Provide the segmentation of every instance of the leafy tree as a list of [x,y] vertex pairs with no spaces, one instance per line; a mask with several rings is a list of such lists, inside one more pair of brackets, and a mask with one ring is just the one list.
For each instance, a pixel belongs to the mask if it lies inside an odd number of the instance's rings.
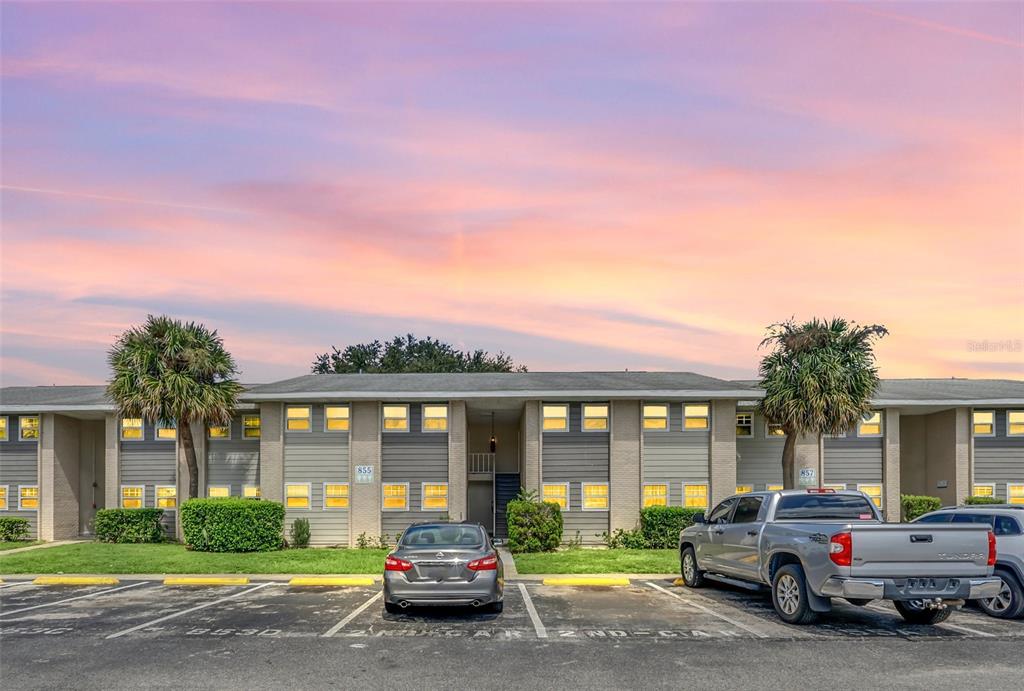
[[782,461],[785,488],[793,488],[794,480],[796,438],[802,434],[820,435],[844,433],[868,411],[879,382],[873,349],[873,342],[889,333],[882,325],[859,326],[840,317],[829,320],[816,319],[800,324],[792,320],[771,325],[760,346],[774,349],[759,363],[760,385],[766,392],[758,408],[770,423],[781,425],[786,435]]
[[436,373],[467,372],[526,372],[526,367],[515,365],[512,359],[502,352],[493,355],[483,350],[462,351],[447,343],[430,338],[419,339],[410,333],[405,336],[397,336],[385,343],[375,340],[371,342],[346,346],[343,350],[332,346],[332,352],[316,355],[311,372],[315,374],[340,373]]
[[198,497],[198,465],[190,423],[227,424],[233,415],[242,386],[232,377],[238,372],[233,358],[225,349],[221,337],[201,324],[183,323],[165,316],[155,317],[150,315],[143,326],[130,328],[120,336],[108,354],[112,375],[106,393],[115,402],[122,417],[141,418],[176,425],[178,439],[184,451],[189,474],[189,499]]

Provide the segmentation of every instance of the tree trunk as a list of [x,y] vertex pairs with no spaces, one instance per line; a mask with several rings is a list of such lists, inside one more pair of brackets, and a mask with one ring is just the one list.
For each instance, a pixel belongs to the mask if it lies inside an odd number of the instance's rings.
[[189,475],[188,499],[198,498],[198,465],[194,442],[190,423],[186,422],[179,422],[178,427],[179,438],[185,453],[185,457]]
[[797,436],[795,432],[787,432],[784,445],[782,461],[783,475],[783,485],[784,489],[793,489],[795,485],[795,449]]

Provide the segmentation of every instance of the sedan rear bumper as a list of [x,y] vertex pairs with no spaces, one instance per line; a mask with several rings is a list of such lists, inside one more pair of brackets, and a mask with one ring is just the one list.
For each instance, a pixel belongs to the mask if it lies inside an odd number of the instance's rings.
[[481,605],[501,602],[503,597],[502,580],[498,577],[497,572],[482,572],[471,581],[459,582],[409,582],[402,573],[385,572],[384,581],[384,601],[394,604],[407,603],[411,605],[465,605],[476,604]]
[[907,600],[914,599],[984,599],[998,596],[1002,581],[998,578],[889,579],[829,577],[822,586],[821,591],[822,596],[861,599]]

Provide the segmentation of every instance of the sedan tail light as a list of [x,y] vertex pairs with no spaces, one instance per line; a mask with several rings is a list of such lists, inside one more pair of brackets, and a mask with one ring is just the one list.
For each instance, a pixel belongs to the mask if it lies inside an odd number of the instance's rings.
[[472,571],[497,570],[498,558],[496,554],[491,554],[482,558],[471,561],[467,564],[467,568]]
[[996,563],[997,554],[996,539],[993,531],[988,531],[988,555],[987,566],[994,566]]
[[389,555],[385,560],[385,571],[399,571],[403,572],[411,570],[413,566],[411,562]]
[[831,537],[829,545],[829,556],[832,562],[840,566],[851,566],[853,553],[852,546],[852,532],[843,532],[835,534]]

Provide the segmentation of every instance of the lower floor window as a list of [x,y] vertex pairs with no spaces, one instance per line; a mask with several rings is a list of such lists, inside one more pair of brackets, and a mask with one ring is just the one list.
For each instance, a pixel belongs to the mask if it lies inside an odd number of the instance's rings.
[[286,505],[287,508],[298,509],[307,509],[311,507],[310,490],[310,485],[306,483],[288,483],[285,485]]
[[782,491],[784,487],[783,484],[766,484],[765,491]]
[[6,511],[8,508],[8,485],[0,485],[0,511]]
[[542,490],[542,497],[543,501],[557,504],[563,511],[568,510],[568,483],[548,483],[543,485]]
[[683,490],[684,506],[690,508],[708,508],[708,488],[707,484],[683,484]]
[[167,486],[156,486],[156,504],[157,508],[172,509],[176,507],[176,487],[172,485]]
[[243,497],[248,498],[257,498],[261,497],[261,491],[259,486],[253,485],[247,485],[243,487]]
[[859,484],[857,487],[858,490],[868,495],[871,500],[877,507],[882,508],[882,486],[875,484]]
[[382,509],[386,511],[408,511],[408,483],[391,483],[382,485]]
[[737,485],[735,492],[737,494],[742,494],[749,493],[753,491],[753,485]]
[[144,486],[121,486],[121,504],[122,508],[130,509],[143,508],[144,502]]
[[428,511],[447,511],[448,507],[448,483],[423,483],[422,487],[421,510]]
[[1024,504],[1024,483],[1016,483],[1012,484],[1007,484],[1007,504]]
[[207,489],[207,496],[210,498],[225,498],[230,497],[230,486],[209,486]]
[[643,508],[654,506],[668,506],[668,484],[645,484],[643,488]]
[[980,497],[995,497],[995,484],[975,484],[972,488],[972,495]]
[[608,510],[609,506],[609,485],[606,483],[582,483],[581,487],[582,503],[582,508],[584,511],[591,510]]
[[324,509],[340,509],[349,507],[349,485],[346,483],[324,483]]

